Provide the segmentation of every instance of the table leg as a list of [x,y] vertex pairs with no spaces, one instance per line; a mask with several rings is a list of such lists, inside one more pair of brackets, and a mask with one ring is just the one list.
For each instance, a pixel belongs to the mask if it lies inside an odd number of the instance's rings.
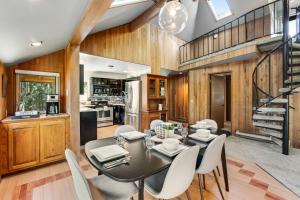
[[142,179],[138,181],[138,186],[139,184],[138,189],[138,200],[144,200],[144,179]]
[[223,145],[221,158],[222,162],[222,166],[224,178],[225,187],[227,192],[229,192],[229,187],[228,178],[227,165],[226,160],[225,145]]

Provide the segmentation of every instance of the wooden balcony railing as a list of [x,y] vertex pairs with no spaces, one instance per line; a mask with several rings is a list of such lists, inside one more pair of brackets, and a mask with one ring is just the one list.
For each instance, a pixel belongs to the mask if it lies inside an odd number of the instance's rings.
[[228,23],[213,30],[179,47],[180,59],[180,63],[182,64],[195,59],[214,53],[248,42],[264,37],[272,35],[281,34],[282,32],[282,4],[281,0],[278,0],[260,7],[253,10]]

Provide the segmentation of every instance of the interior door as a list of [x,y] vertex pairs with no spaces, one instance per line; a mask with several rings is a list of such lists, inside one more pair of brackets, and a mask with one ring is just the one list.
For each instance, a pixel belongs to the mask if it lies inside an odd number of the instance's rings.
[[210,102],[210,118],[216,121],[218,125],[219,128],[223,128],[224,126],[224,122],[225,102],[225,81],[224,76],[218,75],[211,75],[211,79]]

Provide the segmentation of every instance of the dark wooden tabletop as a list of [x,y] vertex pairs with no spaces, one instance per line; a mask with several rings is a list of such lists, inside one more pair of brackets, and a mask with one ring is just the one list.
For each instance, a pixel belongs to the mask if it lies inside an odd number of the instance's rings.
[[123,164],[113,168],[108,169],[103,166],[104,163],[100,163],[90,152],[90,149],[92,149],[109,145],[115,144],[116,142],[114,138],[108,138],[104,139],[96,140],[88,142],[85,146],[85,153],[90,163],[97,169],[107,176],[117,181],[124,182],[130,182],[137,181],[141,179],[145,179],[145,178],[157,173],[169,167],[173,159],[159,153],[154,150],[147,151],[146,146],[145,148],[144,140],[138,140],[131,142],[127,142],[125,145],[125,149],[128,151],[131,158],[128,164]]

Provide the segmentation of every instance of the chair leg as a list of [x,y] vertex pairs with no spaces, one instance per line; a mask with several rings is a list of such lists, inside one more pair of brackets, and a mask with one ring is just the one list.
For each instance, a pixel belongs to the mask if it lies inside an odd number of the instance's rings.
[[129,199],[134,200],[134,198],[132,197]]
[[218,188],[223,200],[224,200],[224,196],[223,195],[222,190],[219,183],[218,178],[217,178],[215,170],[213,170],[213,172],[215,179],[217,183]]
[[220,171],[218,165],[217,167],[218,175],[221,176]]
[[205,178],[205,174],[202,175],[203,179],[203,188],[206,189]]
[[199,184],[200,194],[201,200],[204,200],[203,189],[202,182],[202,178],[201,180],[199,173],[198,175]]
[[186,191],[186,195],[188,200],[191,200],[190,194],[188,188]]

